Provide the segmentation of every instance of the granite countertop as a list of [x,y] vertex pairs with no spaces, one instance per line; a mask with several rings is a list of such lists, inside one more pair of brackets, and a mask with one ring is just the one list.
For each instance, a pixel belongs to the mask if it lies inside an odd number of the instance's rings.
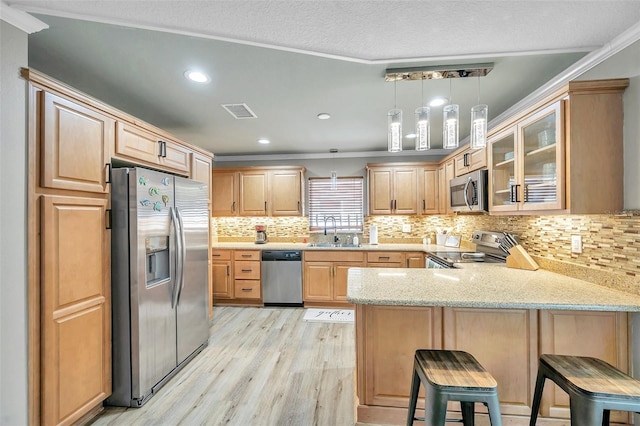
[[460,251],[460,248],[447,247],[435,245],[411,244],[379,244],[375,245],[367,244],[363,244],[358,247],[312,247],[307,243],[269,242],[265,244],[256,244],[252,242],[216,242],[212,244],[212,249],[264,250],[319,250],[323,251],[330,250],[369,251],[416,251],[420,252],[435,251],[443,251],[447,250],[454,251]]
[[509,268],[504,265],[490,264],[459,264],[460,267],[452,269],[403,269],[381,268],[353,268],[349,269],[347,300],[352,303],[366,305],[431,306],[456,307],[550,309],[640,312],[640,296],[630,294],[552,272],[543,270],[531,271]]

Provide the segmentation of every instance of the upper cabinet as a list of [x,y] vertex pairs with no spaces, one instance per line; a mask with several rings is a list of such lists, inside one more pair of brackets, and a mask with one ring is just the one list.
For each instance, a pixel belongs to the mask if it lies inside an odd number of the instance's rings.
[[294,166],[292,167],[281,167],[225,169],[223,168],[213,169],[212,177],[213,207],[212,216],[299,216],[303,215],[304,174],[305,168]]
[[435,214],[439,213],[439,180],[437,163],[383,163],[375,164],[367,164],[369,192],[369,215],[391,215],[395,214],[404,215]]
[[369,214],[374,215],[407,214],[418,214],[418,168],[411,166],[377,166],[367,166],[368,172],[369,194]]
[[114,140],[115,120],[101,113],[47,92],[39,92],[41,103],[42,142],[40,159],[41,165],[41,183],[43,187],[87,192],[102,193],[109,192],[107,187],[110,163],[109,152]]
[[431,166],[426,166],[420,169],[421,174],[420,187],[420,198],[419,205],[421,214],[439,214],[439,174],[437,166],[433,165]]
[[190,156],[191,150],[179,144],[165,138],[161,138],[157,135],[137,126],[132,125],[124,122],[118,122],[117,127],[116,140],[114,152],[114,158],[154,167],[160,166],[163,170],[171,171],[180,174],[189,174],[190,170]]
[[474,150],[467,148],[454,157],[454,169],[455,177],[458,177],[467,173],[487,167],[487,161],[486,148]]
[[497,128],[489,138],[488,149],[490,190],[489,195],[491,213],[514,212],[518,213],[549,211],[579,214],[592,214],[618,211],[623,207],[622,106],[622,92],[628,84],[628,79],[575,82],[569,83],[563,92],[519,118]]
[[454,178],[454,171],[455,163],[454,159],[450,159],[438,166],[438,198],[439,214],[446,214],[451,213],[450,200],[450,193],[449,184],[450,180]]

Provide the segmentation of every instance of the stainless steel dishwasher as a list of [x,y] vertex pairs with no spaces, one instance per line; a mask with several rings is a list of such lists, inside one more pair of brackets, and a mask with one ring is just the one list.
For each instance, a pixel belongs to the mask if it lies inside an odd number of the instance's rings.
[[263,290],[263,301],[265,306],[303,306],[302,293],[302,266],[301,251],[262,250],[262,267],[261,274]]

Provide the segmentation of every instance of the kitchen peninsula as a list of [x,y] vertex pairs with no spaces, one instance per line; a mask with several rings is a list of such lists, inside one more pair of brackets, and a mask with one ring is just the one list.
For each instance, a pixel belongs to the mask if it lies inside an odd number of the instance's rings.
[[[508,268],[502,265],[464,264],[457,269],[426,269],[353,268],[349,270],[347,300],[356,305],[357,405],[357,421],[364,423],[389,424],[405,424],[414,350],[421,348],[465,350],[473,354],[497,380],[503,418],[513,424],[528,424],[539,355],[543,353],[557,353],[598,357],[625,371],[629,371],[631,342],[629,320],[631,312],[640,312],[640,297],[544,270],[528,271]],[[549,424],[565,424],[568,417],[568,397],[557,387],[545,393],[540,416]],[[612,421],[629,423],[628,413],[612,413]]]

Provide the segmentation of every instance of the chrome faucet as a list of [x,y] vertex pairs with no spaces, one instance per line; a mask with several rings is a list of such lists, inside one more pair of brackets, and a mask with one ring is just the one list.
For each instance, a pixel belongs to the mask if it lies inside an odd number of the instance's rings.
[[334,229],[334,233],[333,242],[336,243],[340,240],[339,239],[337,235],[337,227],[336,220],[334,216],[325,216],[324,219],[324,234],[326,237],[327,233],[327,222],[330,218],[333,222]]

